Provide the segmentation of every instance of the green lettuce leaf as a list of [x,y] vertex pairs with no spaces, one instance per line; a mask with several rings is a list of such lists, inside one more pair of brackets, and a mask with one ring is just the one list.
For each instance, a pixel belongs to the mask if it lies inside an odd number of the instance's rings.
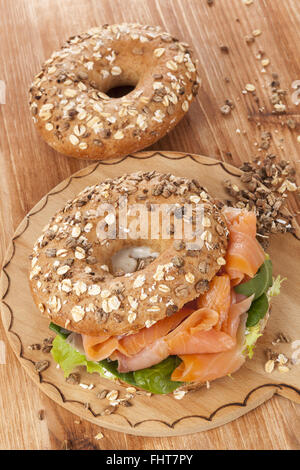
[[270,299],[271,297],[276,296],[280,294],[281,284],[288,278],[282,278],[280,277],[282,276],[278,275],[275,280],[273,277],[273,283],[272,285],[267,292],[267,296],[270,301]]
[[246,324],[247,328],[252,327],[259,323],[259,321],[263,319],[267,313],[269,308],[269,303],[266,294],[262,294],[259,298],[253,301],[247,313],[248,313],[247,322]]
[[78,366],[86,366],[88,373],[97,372],[101,375],[105,375],[105,371],[101,365],[101,364],[90,361],[88,361],[84,355],[78,352],[61,336],[57,335],[54,340],[52,348],[51,353],[54,359],[60,366],[60,367],[64,372],[64,376],[68,377],[73,370]]
[[103,368],[106,372],[112,374],[113,377],[118,378],[123,381],[131,385],[136,386],[138,386],[137,385],[134,378],[134,373],[132,372],[124,373],[120,373],[117,369],[118,365],[118,361],[113,361],[103,360],[99,362]]
[[249,357],[251,359],[252,359],[254,352],[254,348],[257,340],[261,335],[262,337],[262,333],[260,333],[260,323],[259,323],[254,326],[247,328],[245,335],[244,346],[244,348],[243,353]]
[[50,322],[49,327],[50,330],[54,332],[58,335],[65,339],[72,333],[68,330],[67,330],[52,322]]
[[183,384],[180,382],[171,381],[171,375],[181,362],[178,356],[169,356],[168,358],[161,362],[149,368],[136,371],[133,374],[138,387],[142,388],[151,392],[155,394],[165,394],[173,392],[177,388]]
[[[247,327],[245,335],[244,348],[244,352],[250,359],[253,357],[255,344],[259,337],[263,335],[260,332],[260,320],[255,326]],[[275,278],[273,278],[273,283],[269,288],[267,292],[267,297],[269,302],[272,297],[280,294],[280,290],[282,282],[288,278],[283,278],[279,275]]]

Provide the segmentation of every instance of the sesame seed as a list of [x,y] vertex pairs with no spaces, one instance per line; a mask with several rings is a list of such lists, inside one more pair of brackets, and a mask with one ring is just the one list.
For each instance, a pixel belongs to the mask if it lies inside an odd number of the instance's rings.
[[203,217],[203,227],[207,228],[211,227],[211,222],[210,218],[206,217]]
[[124,133],[120,130],[118,131],[114,134],[114,139],[119,140],[123,139],[124,137]]
[[268,360],[265,365],[265,370],[267,373],[271,373],[274,369],[274,364],[275,366],[274,360]]
[[254,92],[256,89],[254,85],[249,83],[247,85],[246,83],[245,89],[249,92]]
[[262,31],[259,29],[255,29],[257,30],[252,31],[252,35],[255,37],[256,37],[262,34]]
[[284,373],[289,372],[290,369],[286,366],[282,365],[279,365],[278,368],[279,372]]
[[121,304],[121,303],[117,296],[112,296],[112,297],[108,299],[108,304],[110,309],[113,310],[118,310]]
[[101,296],[103,299],[108,298],[111,294],[111,292],[109,290],[106,289],[102,290],[101,295]]
[[75,251],[75,258],[80,260],[85,259],[86,256],[84,250],[81,249],[80,251],[78,246]]
[[78,145],[79,141],[79,140],[76,136],[72,134],[73,135],[70,135],[69,139],[73,146],[74,144],[74,146]]
[[153,53],[154,53],[154,56],[158,58],[162,56],[164,54],[165,50],[165,48],[159,48],[155,49]]
[[185,112],[187,112],[189,108],[189,104],[187,100],[185,100],[182,105],[182,110]]
[[120,393],[116,390],[113,390],[109,392],[106,396],[106,397],[109,401],[113,401],[117,399],[119,394]]
[[63,275],[69,271],[70,267],[71,266],[66,265],[64,266],[63,266],[57,269],[57,274],[59,275]]
[[48,74],[54,74],[57,69],[55,66],[51,66],[53,67],[48,68]]
[[72,288],[71,280],[69,279],[64,279],[62,282],[61,287],[62,291],[67,292],[71,292]]
[[134,322],[136,318],[136,313],[130,313],[127,318],[129,323],[130,323],[130,324]]
[[265,60],[264,58],[261,62],[262,66],[265,67],[269,65],[270,63],[270,61],[267,57]]
[[84,150],[88,148],[88,144],[84,142],[83,142],[79,144],[79,148],[82,150]]
[[161,284],[158,286],[158,288],[161,292],[166,293],[170,291],[170,289],[167,285]]
[[52,123],[46,123],[45,127],[47,131],[52,131],[54,127]]
[[200,202],[200,200],[201,200],[199,196],[195,195],[191,195],[190,197],[190,201],[196,204]]
[[128,299],[128,301],[130,305],[133,310],[136,310],[138,306],[138,301],[131,296],[129,294]]
[[149,312],[156,312],[160,311],[160,307],[158,306],[153,306],[148,309],[146,310]]
[[87,70],[93,70],[94,64],[92,61],[90,61],[85,64],[85,68],[87,68]]
[[72,89],[67,89],[64,91],[64,95],[67,97],[73,98],[74,97],[77,95],[77,91]]
[[56,256],[61,257],[65,257],[67,255],[68,251],[65,249],[59,249],[58,251],[57,249]]
[[154,82],[152,86],[154,90],[160,89],[164,87],[163,86],[162,82]]
[[42,113],[40,110],[39,116],[40,116],[42,120],[46,121],[50,119],[51,117],[51,113],[49,112]]
[[93,224],[91,223],[87,223],[84,228],[84,231],[87,233],[89,233],[91,230],[93,226]]
[[80,82],[78,84],[78,89],[79,87],[80,91],[86,91],[87,89],[87,87],[84,83]]
[[87,112],[85,110],[81,110],[77,116],[78,119],[81,120],[85,119],[87,115]]
[[89,295],[94,296],[99,295],[101,291],[101,289],[98,285],[94,284],[94,285],[89,286],[88,291]]
[[79,386],[84,389],[88,389],[89,387],[90,386],[84,383],[80,383]]
[[177,62],[175,62],[171,60],[166,63],[167,68],[173,71],[177,71],[178,67],[176,63]]
[[186,274],[185,277],[185,278],[187,282],[192,284],[195,280],[195,276],[191,273],[190,272]]
[[112,225],[115,221],[115,217],[114,213],[109,213],[104,219],[107,224],[108,225]]
[[85,316],[85,312],[82,306],[76,305],[78,306],[74,306],[71,310],[71,314],[74,321],[77,322],[81,321],[84,317]]
[[116,66],[114,66],[113,68],[112,66],[111,73],[113,76],[117,76],[121,74],[122,73],[122,69],[120,67]]
[[73,227],[71,234],[72,237],[74,238],[78,238],[81,233],[81,230],[79,226],[77,225],[78,226]]
[[284,354],[280,353],[277,358],[277,361],[282,365],[287,363],[288,361],[288,359]]
[[55,106],[51,103],[47,103],[49,104],[45,104],[41,107],[40,112],[40,113],[44,113],[44,112],[52,110],[54,107]]
[[146,278],[144,274],[140,275],[138,275],[134,281],[133,286],[133,288],[138,288],[142,286],[143,286],[144,283]]
[[86,130],[86,127],[85,126],[80,124],[81,125],[76,125],[73,130],[74,134],[78,137],[79,137],[85,134]]
[[187,391],[181,390],[175,390],[173,393],[174,398],[178,400],[180,400],[185,396],[186,392]]
[[157,322],[154,320],[146,320],[145,325],[146,328],[149,328],[155,324]]

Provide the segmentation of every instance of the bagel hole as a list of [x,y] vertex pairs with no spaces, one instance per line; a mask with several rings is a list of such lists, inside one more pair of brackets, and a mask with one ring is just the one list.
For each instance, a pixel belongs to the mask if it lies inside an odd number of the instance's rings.
[[124,85],[120,86],[112,87],[104,93],[109,96],[111,98],[120,98],[127,95],[132,92],[135,88],[135,86],[131,85]]
[[155,260],[159,256],[159,252],[153,250],[147,246],[140,246],[132,246],[123,248],[115,253],[114,254],[111,259],[111,273],[116,277],[130,273],[140,271],[145,268]]

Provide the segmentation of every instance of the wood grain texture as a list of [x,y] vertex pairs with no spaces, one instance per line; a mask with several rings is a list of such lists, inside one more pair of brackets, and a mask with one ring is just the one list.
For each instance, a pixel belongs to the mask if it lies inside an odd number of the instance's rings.
[[[193,44],[198,58],[203,87],[188,114],[175,130],[158,143],[155,148],[201,153],[237,164],[258,154],[257,143],[263,130],[271,131],[273,137],[269,151],[291,158],[299,171],[299,146],[300,122],[299,109],[291,102],[292,82],[300,79],[300,66],[297,46],[300,42],[300,6],[298,0],[255,0],[248,8],[239,0],[216,0],[211,8],[204,0],[127,0],[125,9],[123,0],[13,0],[1,0],[2,27],[0,33],[1,79],[6,83],[6,105],[0,105],[1,210],[0,221],[3,228],[0,244],[0,255],[2,259],[8,243],[18,223],[43,195],[62,180],[88,164],[57,154],[42,142],[34,130],[28,110],[28,86],[41,64],[69,36],[99,24],[126,21],[137,21],[149,24],[159,24],[169,31]],[[64,440],[68,440],[72,448],[143,449],[222,449],[226,448],[243,449],[299,449],[299,406],[280,397],[276,397],[237,421],[201,434],[174,438],[141,438],[104,430],[105,439],[98,441],[93,438],[100,429],[85,422],[75,425],[76,417],[53,403],[30,382],[7,346],[7,365],[0,365],[0,406],[3,411],[0,427],[0,448],[60,449]],[[282,88],[287,90],[288,115],[296,121],[297,127],[291,131],[285,124],[287,116],[273,116],[269,97],[271,72],[278,72]],[[242,90],[247,82],[255,84],[261,105],[266,107],[261,114],[251,94],[243,95]],[[222,116],[219,109],[226,99],[232,99],[236,106],[230,116]],[[261,73],[261,62],[254,57],[262,49],[271,62],[265,74]],[[263,32],[250,47],[245,43],[244,36],[259,28]],[[36,413],[42,408],[46,410],[45,421],[39,421]],[[218,47],[222,44],[229,46],[229,54],[222,53]],[[6,341],[3,329],[0,329],[0,339]],[[295,200],[290,203],[296,209]]]

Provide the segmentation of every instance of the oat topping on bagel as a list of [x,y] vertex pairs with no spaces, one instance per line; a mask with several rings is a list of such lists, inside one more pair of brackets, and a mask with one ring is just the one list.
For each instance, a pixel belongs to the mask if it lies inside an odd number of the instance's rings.
[[[203,187],[195,180],[152,171],[135,173],[108,180],[86,188],[54,215],[35,244],[31,258],[30,283],[35,301],[40,311],[58,325],[88,335],[97,335],[104,332],[114,335],[129,334],[143,327],[149,327],[159,320],[176,312],[185,304],[206,291],[209,282],[223,265],[227,246],[227,229],[224,218]],[[187,204],[203,207],[203,230],[201,234],[201,244],[194,249],[185,238],[174,239],[174,221],[186,218],[184,209]],[[158,231],[154,238],[135,239],[130,237],[132,227],[136,227],[138,216],[132,208],[138,203],[146,210],[146,217],[154,217],[158,207],[168,204],[173,208],[168,227],[165,217],[156,227]],[[101,227],[106,227],[108,235],[112,227],[118,227],[126,203],[127,228],[120,226],[114,238],[99,236]],[[127,256],[134,257],[134,263],[126,270]],[[101,212],[98,207],[113,207],[114,211],[106,210]],[[121,254],[120,259],[116,259],[117,252]],[[165,230],[169,236],[164,238]]]
[[[83,34],[72,37],[67,41],[60,51],[53,53],[50,59],[45,62],[40,73],[36,75],[30,89],[30,105],[34,123],[47,143],[61,153],[80,158],[93,159],[105,159],[123,155],[139,150],[152,144],[173,128],[188,110],[191,102],[197,93],[199,85],[195,64],[190,47],[157,27],[145,26],[137,24],[119,24],[94,28]],[[113,98],[108,95],[110,89],[122,86],[130,86],[134,89],[125,96]]]

